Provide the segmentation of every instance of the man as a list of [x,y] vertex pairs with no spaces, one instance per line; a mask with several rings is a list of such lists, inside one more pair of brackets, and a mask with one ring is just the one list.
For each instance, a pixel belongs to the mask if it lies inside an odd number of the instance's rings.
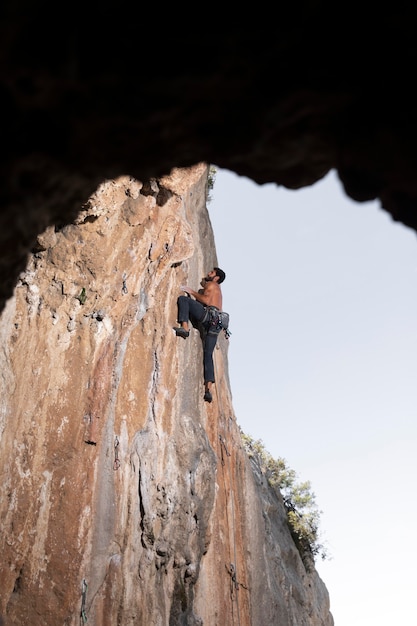
[[211,386],[215,382],[213,356],[213,352],[216,344],[218,335],[221,329],[210,326],[210,309],[218,311],[222,311],[222,295],[220,284],[224,281],[226,276],[224,271],[217,267],[215,267],[203,278],[202,283],[203,289],[197,292],[187,286],[181,286],[181,290],[187,293],[187,296],[182,295],[178,297],[177,303],[178,313],[177,320],[181,327],[174,327],[175,334],[185,339],[189,336],[189,320],[195,325],[201,324],[205,330],[203,347],[204,355],[203,363],[204,369],[204,383],[205,389],[204,400],[208,402],[212,402]]

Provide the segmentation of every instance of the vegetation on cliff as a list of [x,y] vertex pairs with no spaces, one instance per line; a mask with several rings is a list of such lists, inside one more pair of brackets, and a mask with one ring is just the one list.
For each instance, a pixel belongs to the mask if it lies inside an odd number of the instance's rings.
[[256,463],[271,487],[279,491],[283,499],[287,514],[287,522],[292,536],[305,566],[308,571],[314,566],[315,559],[319,557],[324,561],[328,556],[325,547],[320,541],[319,525],[321,512],[317,506],[314,494],[311,489],[310,481],[298,482],[298,477],[295,471],[288,467],[285,459],[281,458],[274,459],[266,449],[262,440],[255,440],[240,430],[243,443],[250,459]]

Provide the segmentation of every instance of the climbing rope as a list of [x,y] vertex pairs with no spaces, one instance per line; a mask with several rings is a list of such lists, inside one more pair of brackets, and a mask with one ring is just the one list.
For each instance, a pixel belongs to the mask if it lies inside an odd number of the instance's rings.
[[[237,551],[236,542],[235,521],[234,498],[234,493],[232,487],[230,487],[230,497],[232,521],[233,550],[234,563],[236,563]],[[233,587],[231,587],[231,598],[236,600],[237,616],[237,622],[240,626],[240,614],[238,594],[233,594]],[[229,483],[231,486],[231,477],[230,458],[230,454],[228,454],[228,465]],[[232,562],[230,565],[233,569],[232,584],[236,577],[235,566]],[[238,587],[235,587],[236,591],[238,590]],[[225,489],[225,493],[227,493],[226,488]]]
[[[215,384],[216,395],[219,408],[219,415],[223,417],[224,417],[222,405],[221,400],[221,395],[219,390],[217,384]],[[220,349],[218,345],[218,343],[217,342],[214,350],[213,353],[213,361],[215,377],[215,381],[218,381],[217,363],[216,362],[217,360],[215,356],[216,350]]]
[[[226,440],[221,433],[219,434],[221,463],[224,468],[227,460],[227,469],[230,487],[229,492],[226,487],[225,475],[223,472],[224,488],[224,492],[227,498],[228,493],[230,497],[231,517],[231,531],[233,539],[233,560],[226,569],[231,578],[231,587],[230,591],[232,603],[236,601],[237,617],[237,624],[240,626],[240,612],[239,605],[238,593],[239,587],[248,588],[237,580],[236,569],[237,548],[236,543],[235,509],[234,504],[234,493],[232,488],[231,461],[231,454],[227,447]],[[219,412],[219,416],[224,417],[222,410],[220,394],[216,387],[216,392],[218,400]],[[218,376],[216,360],[214,358],[215,380],[218,380]],[[228,508],[226,505],[226,514],[229,527]]]

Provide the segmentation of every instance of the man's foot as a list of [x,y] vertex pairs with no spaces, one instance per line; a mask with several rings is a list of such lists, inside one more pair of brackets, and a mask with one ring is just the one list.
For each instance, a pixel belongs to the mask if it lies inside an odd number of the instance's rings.
[[206,390],[204,396],[204,400],[210,403],[212,402],[212,395],[210,391],[208,390]]
[[173,328],[177,336],[179,336],[185,339],[189,336],[189,331],[181,327],[175,327]]

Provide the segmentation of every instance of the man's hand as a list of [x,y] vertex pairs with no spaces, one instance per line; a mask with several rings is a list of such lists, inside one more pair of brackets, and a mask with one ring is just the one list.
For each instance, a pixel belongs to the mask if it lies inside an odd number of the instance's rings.
[[180,289],[188,294],[190,294],[192,292],[191,288],[185,285],[181,285],[180,288]]

